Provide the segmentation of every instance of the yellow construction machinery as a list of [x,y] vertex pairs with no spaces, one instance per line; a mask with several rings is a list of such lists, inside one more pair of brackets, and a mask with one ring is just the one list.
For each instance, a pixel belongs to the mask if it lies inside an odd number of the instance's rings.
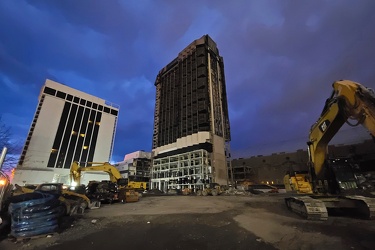
[[283,180],[286,191],[287,192],[294,192],[300,194],[312,194],[313,192],[312,186],[310,181],[310,177],[308,171],[292,171],[294,172],[289,172],[285,175]]
[[[340,129],[345,122],[353,126],[361,124],[369,131],[374,139],[375,133],[375,97],[374,92],[358,83],[346,80],[333,82],[333,92],[326,102],[320,117],[315,124],[311,127],[308,144],[309,162],[309,174],[307,179],[309,179],[314,193],[314,195],[289,197],[285,199],[286,204],[291,210],[300,214],[309,219],[323,220],[327,220],[328,216],[328,210],[338,209],[341,211],[349,211],[365,218],[372,219],[375,217],[375,198],[368,189],[360,185],[354,172],[355,164],[347,159],[328,159],[328,144]],[[296,184],[295,189],[301,193],[302,190]],[[348,120],[355,120],[356,124],[350,124]]]
[[129,181],[127,185],[127,187],[131,189],[135,189],[137,191],[142,192],[148,189],[148,184],[147,182],[139,181]]
[[[130,202],[134,202],[139,200],[139,194],[132,188],[128,186],[128,180],[123,178],[120,173],[118,169],[114,166],[107,162],[89,162],[83,163],[89,166],[80,166],[78,161],[73,163],[70,169],[70,174],[72,182],[74,181],[76,185],[80,185],[81,183],[82,172],[104,172],[108,173],[110,180],[109,182],[103,182],[97,183],[97,188],[101,186],[104,191],[99,193],[104,194],[109,194],[102,198],[104,199],[110,199],[110,202],[115,201]],[[112,185],[111,189],[113,189],[113,192],[108,192],[107,184],[108,187]]]
[[13,191],[13,195],[17,195],[34,192],[45,192],[57,195],[59,195],[59,200],[65,204],[66,210],[67,215],[73,215],[79,213],[83,213],[86,208],[92,209],[99,208],[101,204],[98,200],[94,199],[90,199],[84,194],[78,193],[70,190],[62,183],[45,183],[37,185],[35,189],[28,187],[20,186],[16,184]]

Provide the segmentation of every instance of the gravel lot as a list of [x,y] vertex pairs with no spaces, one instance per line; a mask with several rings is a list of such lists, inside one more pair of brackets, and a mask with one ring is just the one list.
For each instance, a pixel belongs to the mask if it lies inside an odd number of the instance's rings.
[[283,200],[285,194],[264,195],[220,196],[157,196],[143,197],[140,201],[135,203],[104,205],[99,209],[89,210],[82,216],[73,218],[68,216],[63,224],[63,230],[48,237],[43,237],[17,242],[5,239],[0,242],[0,250],[27,249],[33,250],[44,249],[126,249],[131,248],[144,249],[148,248],[157,249],[375,249],[375,221],[330,216],[329,221],[307,221],[287,210]]

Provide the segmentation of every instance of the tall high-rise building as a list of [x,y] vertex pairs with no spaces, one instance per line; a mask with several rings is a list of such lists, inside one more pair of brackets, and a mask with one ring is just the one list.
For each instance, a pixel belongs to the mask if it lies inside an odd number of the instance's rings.
[[230,129],[223,60],[215,43],[208,35],[204,35],[190,44],[171,62],[161,70],[157,76],[155,84],[156,88],[156,98],[154,120],[153,143],[152,149],[153,157],[151,188],[157,188],[163,190],[188,188],[195,189],[202,189],[208,183],[227,184]]
[[[36,184],[46,182],[57,182],[70,183],[69,170],[73,161],[86,162],[109,162],[112,153],[117,122],[119,106],[99,98],[47,79],[41,90],[39,97],[39,101],[20,159],[12,182],[20,185],[27,184]],[[83,177],[82,183],[97,179],[100,180],[109,178],[104,174],[88,174]]]

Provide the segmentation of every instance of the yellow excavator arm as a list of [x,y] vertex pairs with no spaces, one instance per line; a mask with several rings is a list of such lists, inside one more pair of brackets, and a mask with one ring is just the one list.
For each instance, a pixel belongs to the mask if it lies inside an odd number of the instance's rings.
[[86,167],[81,167],[78,162],[73,162],[73,163],[70,169],[71,180],[75,182],[77,186],[80,185],[82,174],[83,171],[94,172],[105,172],[109,174],[110,180],[113,184],[114,183],[118,184],[119,189],[118,198],[120,200],[128,202],[134,202],[139,200],[139,196],[137,192],[135,192],[133,188],[128,189],[127,184],[128,180],[123,178],[122,178],[121,174],[118,169],[114,166],[107,162],[88,162],[84,164],[91,165]]
[[[315,124],[311,128],[309,136],[308,147],[310,169],[310,180],[314,194],[307,196],[298,196],[284,198],[288,208],[308,219],[317,220],[328,220],[328,208],[349,211],[351,215],[355,215],[370,219],[375,219],[375,199],[367,196],[368,192],[358,187],[353,171],[353,165],[345,159],[338,159],[332,160],[328,158],[328,145],[331,140],[338,132],[345,122],[350,125],[355,126],[360,124],[367,128],[372,136],[375,137],[375,96],[372,90],[365,87],[358,83],[346,80],[333,82],[333,91],[331,95],[327,100],[321,115]],[[355,124],[350,124],[348,120],[355,120]],[[290,176],[288,181],[294,181]],[[296,181],[298,177],[293,177]],[[298,185],[297,192],[300,188]]]
[[118,169],[112,165],[108,162],[87,162],[87,164],[92,166],[82,167],[80,166],[78,162],[73,162],[72,167],[71,165],[70,171],[71,181],[75,181],[76,185],[80,185],[81,182],[82,172],[86,172],[90,171],[95,172],[105,172],[109,174],[110,180],[111,182],[116,183],[119,179],[123,179]]
[[[353,126],[359,125],[360,124],[367,128],[373,137],[375,137],[375,97],[373,91],[355,82],[347,80],[333,82],[333,91],[331,97],[328,99],[321,115],[317,122],[311,128],[308,142],[310,161],[317,177],[322,177],[324,170],[324,165],[327,155],[327,150],[328,144],[344,124],[346,122]],[[354,125],[348,122],[349,119],[356,120],[356,124]]]

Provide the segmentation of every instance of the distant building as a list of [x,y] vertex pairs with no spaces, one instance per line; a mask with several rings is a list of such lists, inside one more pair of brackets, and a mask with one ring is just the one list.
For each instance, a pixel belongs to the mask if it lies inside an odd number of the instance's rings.
[[[248,181],[256,183],[282,184],[284,175],[289,171],[308,171],[308,159],[309,161],[307,150],[300,149],[295,152],[287,153],[282,152],[264,156],[262,155],[254,156],[247,158],[232,159],[233,177],[235,182],[240,183],[244,181]],[[351,157],[359,163],[362,171],[374,171],[375,157],[375,152],[374,141],[370,140],[367,140],[361,143],[350,145],[328,145],[328,152],[329,158],[334,158]]]
[[115,166],[120,172],[123,178],[126,178],[130,180],[128,181],[136,181],[149,182],[150,178],[151,158],[151,152],[137,151],[132,153],[125,155],[124,160],[113,165],[115,165]]
[[227,173],[229,152],[230,130],[223,59],[220,55],[216,44],[208,35],[204,35],[190,44],[171,62],[161,70],[157,76],[155,84],[156,88],[156,95],[152,152],[153,158],[151,188],[163,190],[184,188],[201,189],[208,183],[215,182],[221,184],[227,184],[228,178]]
[[277,184],[283,184],[283,178],[287,171],[308,171],[307,165],[308,157],[307,150],[300,150],[290,153],[286,153],[282,152],[264,156],[262,155],[254,156],[247,158],[232,159],[233,177],[234,181],[238,183],[245,181],[249,181],[254,183]]
[[[99,98],[50,80],[46,80],[45,84],[42,88],[39,97],[39,101],[20,159],[12,182],[20,185],[27,184],[35,184],[47,182],[57,182],[70,183],[69,170],[73,161],[86,162],[109,162],[112,153],[115,133],[116,129],[119,106],[111,103]],[[95,174],[85,173],[83,178],[82,183],[86,183],[90,180],[94,180],[109,179],[108,175],[104,173],[99,173]]]

